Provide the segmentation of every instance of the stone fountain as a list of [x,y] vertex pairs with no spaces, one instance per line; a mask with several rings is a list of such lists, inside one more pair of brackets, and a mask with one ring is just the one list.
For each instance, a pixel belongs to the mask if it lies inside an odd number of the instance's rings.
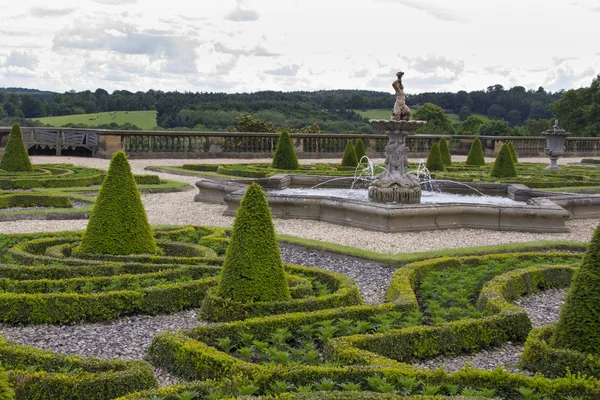
[[403,72],[398,72],[396,80],[392,85],[396,93],[396,100],[390,120],[369,120],[373,126],[388,135],[389,141],[385,148],[385,157],[386,170],[376,176],[369,187],[368,194],[370,200],[385,203],[418,204],[421,200],[421,188],[417,177],[407,172],[408,164],[407,154],[409,150],[406,146],[405,141],[407,136],[414,133],[420,127],[424,125],[427,121],[409,121],[411,111],[404,101],[406,97],[402,83]]

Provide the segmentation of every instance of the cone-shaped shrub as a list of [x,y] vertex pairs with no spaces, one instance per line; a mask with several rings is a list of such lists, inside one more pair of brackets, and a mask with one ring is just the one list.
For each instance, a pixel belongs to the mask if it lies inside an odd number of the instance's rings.
[[491,172],[491,176],[499,178],[512,177],[517,177],[517,172],[509,149],[506,143],[502,145],[502,146],[497,156]]
[[481,166],[485,165],[485,160],[484,156],[481,142],[479,138],[475,138],[472,143],[466,162],[466,165]]
[[572,281],[571,286],[554,332],[551,344],[555,347],[569,349],[587,353],[600,354],[600,226],[598,226],[594,233],[589,247],[584,256],[580,267],[574,275]]
[[445,166],[449,166],[452,164],[450,151],[449,148],[448,144],[445,138],[442,138],[439,143],[439,147],[443,164]]
[[288,170],[295,170],[299,168],[298,160],[290,137],[288,132],[284,130],[280,135],[277,144],[276,149],[271,166],[274,168]]
[[217,293],[221,297],[243,302],[289,300],[291,296],[285,276],[279,248],[276,238],[267,200],[259,184],[253,183],[247,190],[236,214],[230,244],[225,254],[222,271]]
[[5,151],[0,162],[0,169],[12,172],[29,172],[33,171],[33,168],[29,158],[27,150],[23,141],[21,130],[19,125],[15,123],[12,127],[7,144],[6,143]]
[[0,368],[0,400],[13,400],[15,395],[14,391],[12,389],[9,385],[8,377],[7,373],[3,371],[1,365]]
[[358,164],[357,156],[356,153],[355,148],[351,140],[348,140],[343,156],[341,164],[341,166],[346,167],[356,167]]
[[[366,156],[366,149],[364,143],[362,139],[357,139],[354,148],[355,146],[355,151],[358,162],[361,162],[361,159]],[[362,161],[365,162],[365,160]]]
[[518,160],[516,152],[514,146],[512,142],[508,142],[508,147],[511,154],[512,159],[515,164],[518,163]]
[[107,174],[103,182],[81,243],[75,252],[86,253],[120,255],[139,254],[152,254],[160,252],[147,219],[146,213],[126,156],[123,151],[119,151],[114,154]]
[[444,165],[442,159],[442,157],[438,143],[434,143],[431,148],[429,155],[426,162],[426,166],[429,171],[444,171]]

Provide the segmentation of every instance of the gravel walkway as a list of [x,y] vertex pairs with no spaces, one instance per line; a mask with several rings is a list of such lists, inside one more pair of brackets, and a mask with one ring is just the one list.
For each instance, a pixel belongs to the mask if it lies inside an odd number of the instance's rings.
[[[413,365],[420,368],[433,369],[442,367],[448,372],[453,372],[463,368],[468,362],[476,369],[492,370],[500,366],[509,371],[514,372],[524,372],[530,374],[526,371],[521,371],[517,366],[520,356],[524,349],[524,345],[508,342],[503,347],[486,349],[473,354],[450,357],[441,356],[413,363]],[[564,303],[563,299],[566,293],[565,289],[552,289],[521,298],[514,303],[525,309],[532,322],[534,327],[540,327],[557,322],[561,308]]]

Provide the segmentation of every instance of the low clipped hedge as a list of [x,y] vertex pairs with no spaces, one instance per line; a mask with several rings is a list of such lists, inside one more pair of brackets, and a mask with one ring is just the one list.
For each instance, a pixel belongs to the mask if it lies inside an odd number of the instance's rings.
[[73,205],[68,197],[59,195],[34,193],[11,193],[9,194],[0,194],[0,209],[16,207],[45,207],[68,208],[72,208]]
[[311,268],[292,265],[287,264],[286,268],[287,272],[314,278],[318,281],[327,285],[334,293],[323,296],[279,301],[268,301],[242,302],[224,298],[217,295],[216,291],[209,291],[205,297],[200,310],[201,319],[213,322],[222,322],[240,320],[255,317],[312,310],[319,310],[361,304],[359,289],[354,281],[342,274],[318,270]]
[[239,169],[232,167],[228,167],[223,165],[219,165],[216,172],[217,174],[235,176],[239,177],[254,178],[265,178],[271,175],[271,173],[267,171],[253,170],[247,170]]
[[69,356],[53,352],[20,345],[0,337],[0,362],[7,371],[10,384],[14,388],[17,400],[78,400],[82,399],[91,400],[110,400],[123,395],[137,391],[151,389],[157,387],[157,382],[151,366],[143,361],[106,360],[95,358],[88,358],[77,356]]

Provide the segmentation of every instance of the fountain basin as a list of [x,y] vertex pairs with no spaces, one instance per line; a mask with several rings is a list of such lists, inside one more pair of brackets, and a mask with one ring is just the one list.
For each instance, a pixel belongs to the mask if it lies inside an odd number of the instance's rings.
[[[267,192],[267,197],[273,217],[317,220],[342,225],[383,232],[400,232],[466,228],[543,233],[554,233],[569,232],[564,222],[572,215],[549,198],[543,196],[535,197],[530,191],[526,202],[513,200],[524,200],[524,189],[531,190],[521,185],[493,184],[489,185],[480,183],[474,185],[480,191],[513,197],[511,202],[507,199],[498,199],[492,204],[473,203],[457,198],[444,203],[433,203],[413,204],[392,204],[378,203],[362,198],[345,198],[340,194],[307,193],[307,194],[276,192],[283,189],[309,188],[319,184],[328,188],[348,189],[354,178],[301,175],[277,175],[269,178],[237,180],[210,178],[203,178],[195,184],[200,191],[194,200],[228,205],[224,215],[234,216],[248,184],[258,182]],[[451,191],[453,185],[447,184],[442,185],[446,192]],[[465,190],[464,186],[456,185],[458,191]],[[511,186],[519,186],[511,191]]]

